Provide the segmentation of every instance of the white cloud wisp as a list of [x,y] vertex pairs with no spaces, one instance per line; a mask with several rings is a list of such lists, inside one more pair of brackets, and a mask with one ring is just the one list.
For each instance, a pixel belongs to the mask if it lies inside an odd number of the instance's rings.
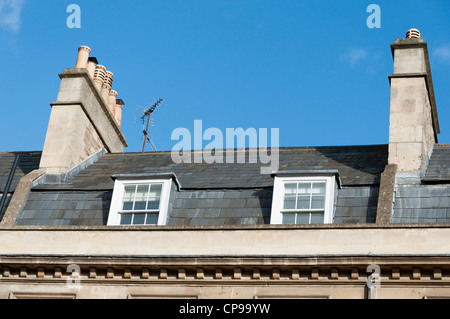
[[16,32],[20,29],[21,21],[21,12],[25,2],[25,0],[0,0],[0,27],[4,29]]

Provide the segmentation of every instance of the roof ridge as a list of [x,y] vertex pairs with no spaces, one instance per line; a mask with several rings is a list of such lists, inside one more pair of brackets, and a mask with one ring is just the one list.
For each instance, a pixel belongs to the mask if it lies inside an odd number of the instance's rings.
[[[310,150],[321,149],[344,148],[366,148],[387,147],[389,144],[370,144],[368,145],[341,145],[319,146],[294,146],[278,147],[279,151],[299,150],[303,149],[305,150],[312,149]],[[108,153],[104,156],[117,156],[126,155],[124,156],[131,155],[138,155],[143,156],[157,154],[169,154],[173,151],[153,151],[149,152],[132,152],[112,153]],[[237,151],[246,151],[255,149],[259,150],[261,148],[243,148],[245,149],[240,148],[228,149],[217,149],[224,151],[230,150]],[[186,150],[189,152],[200,152],[205,150]],[[268,147],[269,151],[272,147]]]

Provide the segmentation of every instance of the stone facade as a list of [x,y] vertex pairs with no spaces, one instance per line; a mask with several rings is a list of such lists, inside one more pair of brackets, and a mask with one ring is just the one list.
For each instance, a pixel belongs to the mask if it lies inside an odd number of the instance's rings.
[[[193,227],[182,229],[168,226],[156,229],[108,228],[89,227],[28,229],[20,227],[0,230],[0,240],[4,242],[14,239],[15,245],[2,249],[0,298],[51,297],[58,298],[273,298],[368,298],[367,271],[369,265],[379,265],[380,286],[371,292],[371,298],[440,298],[450,296],[450,266],[447,254],[449,248],[441,239],[449,236],[450,228],[417,226],[387,227],[363,225],[330,227],[317,226],[223,227],[214,229]],[[79,271],[76,276],[69,270],[75,265]]]

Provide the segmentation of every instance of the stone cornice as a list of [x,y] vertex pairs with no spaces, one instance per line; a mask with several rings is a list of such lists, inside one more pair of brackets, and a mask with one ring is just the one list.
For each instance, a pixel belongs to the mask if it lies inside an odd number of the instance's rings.
[[10,257],[0,256],[0,283],[17,282],[65,284],[70,277],[69,264],[79,267],[81,274],[78,278],[80,285],[98,283],[122,284],[127,283],[137,284],[160,283],[169,284],[236,285],[265,285],[269,282],[274,285],[308,285],[312,284],[339,285],[365,285],[367,278],[367,266],[376,265],[380,267],[380,277],[381,285],[431,285],[450,286],[450,257],[412,257],[405,258],[401,257],[301,258],[187,258],[178,259],[158,258],[137,259],[133,258],[62,258],[25,256],[21,257]]

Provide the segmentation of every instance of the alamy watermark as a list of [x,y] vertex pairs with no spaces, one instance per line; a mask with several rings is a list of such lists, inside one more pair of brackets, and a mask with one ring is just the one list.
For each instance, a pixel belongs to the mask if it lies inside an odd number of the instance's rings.
[[369,275],[367,277],[367,281],[366,283],[368,288],[378,288],[380,287],[381,277],[381,270],[380,266],[373,264],[372,264],[367,267],[366,271]]
[[367,297],[370,299],[377,299],[378,297],[378,288],[380,288],[381,282],[381,269],[379,265],[371,264],[367,267],[366,271],[368,275],[367,276],[366,287],[367,285]]
[[381,28],[381,9],[379,5],[375,4],[371,4],[367,7],[366,11],[367,13],[371,13],[368,17],[366,21],[366,23],[367,27],[372,29],[375,28]]
[[71,4],[67,6],[66,12],[71,13],[67,18],[66,23],[67,27],[70,28],[81,28],[81,9],[79,5],[75,4]]
[[66,284],[68,286],[66,287],[79,289],[80,287],[80,281],[81,271],[80,267],[76,264],[71,264],[67,267],[66,272],[70,274],[66,280]]
[[[182,127],[174,129],[170,139],[180,141],[173,146],[171,153],[171,157],[174,163],[248,163],[261,163],[260,170],[261,174],[269,174],[277,170],[279,165],[279,128],[270,128],[270,152],[268,144],[268,128],[262,128],[256,129],[251,127],[244,130],[243,128],[226,128],[225,135],[220,129],[215,127],[211,127],[203,131],[202,120],[194,120],[194,124],[193,137],[190,130]],[[203,141],[210,141],[204,148]],[[248,139],[248,146],[246,142]]]

